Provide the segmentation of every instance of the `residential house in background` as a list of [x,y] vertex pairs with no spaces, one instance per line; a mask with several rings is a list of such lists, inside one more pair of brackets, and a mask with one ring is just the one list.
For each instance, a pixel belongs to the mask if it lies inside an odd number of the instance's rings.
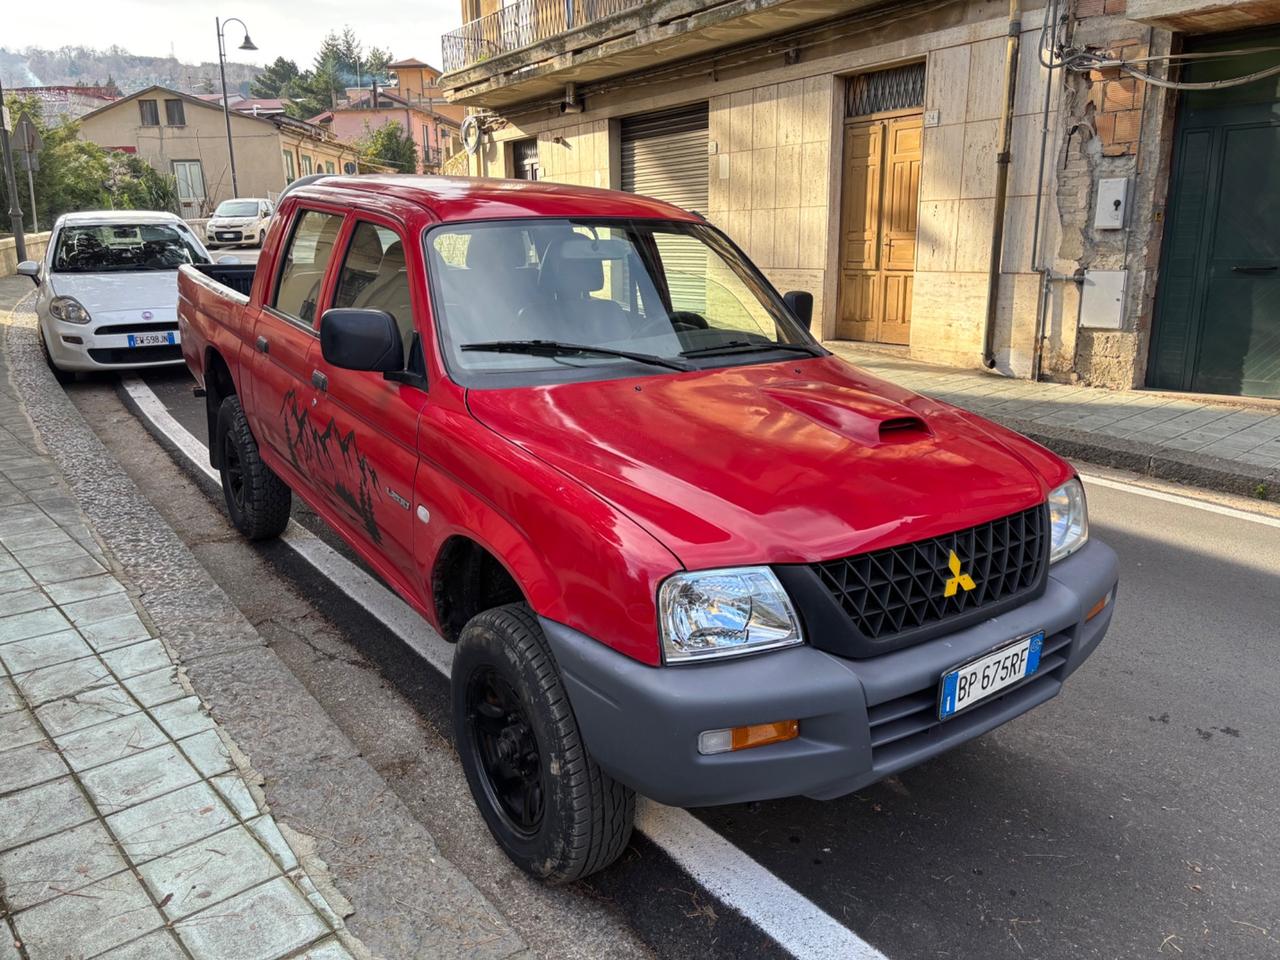
[[6,88],[5,95],[21,98],[34,97],[40,102],[43,116],[48,122],[55,123],[61,119],[75,119],[117,99],[119,92],[115,88],[108,86],[53,85]]
[[[221,104],[159,86],[153,86],[94,110],[81,118],[80,137],[110,149],[136,153],[158,171],[176,177],[184,217],[202,217],[232,194],[224,114]],[[255,113],[234,108],[230,116],[240,196],[273,197],[296,177],[317,172],[357,172],[357,148],[332,136],[325,128],[277,113]]]
[[1280,76],[1280,0],[1028,0],[1020,4],[975,0],[462,0],[463,26],[444,37],[442,89],[452,101],[478,112],[484,133],[469,170],[476,175],[529,176],[647,193],[702,212],[744,246],[779,289],[810,289],[822,336],[874,342],[928,361],[993,368],[1009,376],[1280,398]]
[[[228,94],[228,101],[232,110],[257,116],[268,115],[281,115],[286,113],[286,100],[277,98],[249,98],[243,97],[238,94]],[[221,93],[208,93],[195,95],[199,98],[220,107],[222,103]]]
[[309,122],[326,130],[337,139],[349,142],[357,141],[390,122],[396,122],[413,140],[417,148],[418,162],[416,169],[400,171],[406,173],[438,173],[443,162],[459,148],[460,121],[438,110],[443,105],[451,113],[459,110],[457,106],[445,105],[442,99],[419,98],[411,99],[391,89],[349,89],[347,98],[334,108],[310,118]]

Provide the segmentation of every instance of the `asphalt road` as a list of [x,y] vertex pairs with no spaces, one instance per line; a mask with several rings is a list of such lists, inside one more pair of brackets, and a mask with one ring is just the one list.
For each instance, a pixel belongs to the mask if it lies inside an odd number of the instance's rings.
[[[825,803],[795,800],[700,810],[695,815],[893,960],[921,957],[989,958],[1280,957],[1280,758],[1275,691],[1280,688],[1280,528],[1091,482],[1089,489],[1093,535],[1110,543],[1122,558],[1122,581],[1115,620],[1106,641],[1053,701],[976,742],[858,794]],[[727,904],[719,904],[651,845],[640,839],[617,868],[565,891],[542,891],[513,873],[485,837],[450,753],[445,684],[414,665],[415,655],[279,549],[247,547],[196,510],[173,499],[191,482],[142,442],[107,380],[72,386],[72,397],[209,569],[302,679],[437,837],[443,852],[467,872],[543,955],[757,957],[778,953]],[[179,421],[203,439],[203,411],[184,372],[150,373],[146,380]]]

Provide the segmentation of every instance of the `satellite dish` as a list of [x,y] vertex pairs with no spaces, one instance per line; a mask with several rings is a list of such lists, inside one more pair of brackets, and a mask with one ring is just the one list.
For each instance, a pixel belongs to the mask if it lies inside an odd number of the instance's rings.
[[345,174],[352,175],[356,174],[358,169],[357,164],[351,161],[344,162],[343,170]]
[[476,115],[468,115],[462,122],[460,133],[463,146],[467,154],[474,156],[479,149],[482,132],[479,119]]

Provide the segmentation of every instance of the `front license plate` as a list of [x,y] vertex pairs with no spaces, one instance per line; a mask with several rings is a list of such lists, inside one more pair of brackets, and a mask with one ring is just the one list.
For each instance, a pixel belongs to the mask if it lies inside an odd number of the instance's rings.
[[158,333],[146,333],[134,335],[128,335],[128,346],[132,348],[161,345],[173,345],[177,343],[177,335],[173,332],[160,332]]
[[239,239],[239,233],[220,233],[216,235],[218,239],[226,241]]
[[943,675],[940,685],[939,718],[944,720],[968,708],[1031,675],[1038,669],[1045,632],[1038,631]]

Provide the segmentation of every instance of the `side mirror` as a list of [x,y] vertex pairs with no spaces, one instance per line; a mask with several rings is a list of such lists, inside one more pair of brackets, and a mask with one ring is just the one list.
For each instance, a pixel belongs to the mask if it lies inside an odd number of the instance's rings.
[[18,264],[16,270],[17,274],[27,276],[38,286],[41,281],[42,266],[38,261],[26,260]]
[[322,356],[327,363],[339,368],[387,373],[403,371],[404,366],[403,342],[395,320],[388,312],[373,309],[334,308],[325,311],[321,318],[320,333]]
[[813,308],[813,294],[803,291],[790,291],[784,294],[783,299],[787,307],[796,318],[807,330],[811,328]]

